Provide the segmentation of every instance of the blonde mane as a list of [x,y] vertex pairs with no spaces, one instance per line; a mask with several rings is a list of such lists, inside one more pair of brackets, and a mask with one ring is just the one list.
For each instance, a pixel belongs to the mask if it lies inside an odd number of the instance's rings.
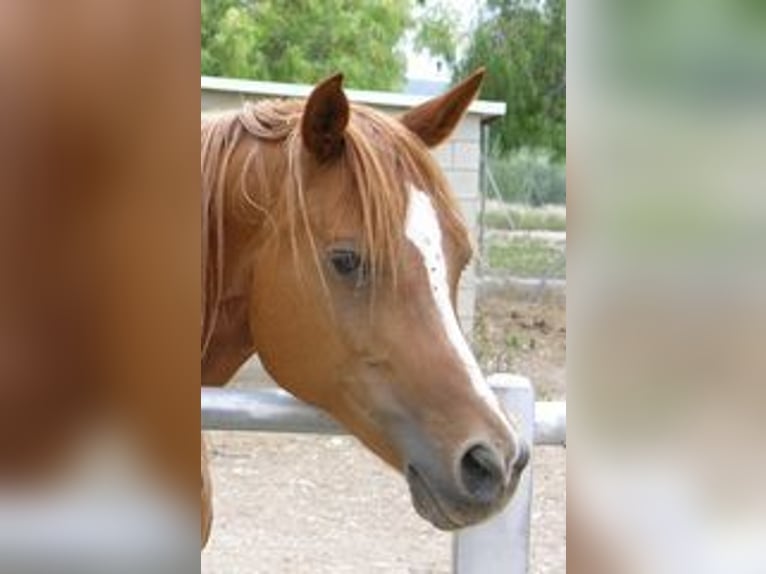
[[[224,228],[229,198],[235,198],[237,207],[256,211],[270,222],[286,222],[293,254],[301,247],[300,236],[304,236],[318,266],[320,256],[308,218],[308,199],[305,192],[305,166],[311,159],[301,140],[300,123],[304,102],[271,100],[246,104],[240,111],[202,118],[201,131],[202,221],[202,347],[204,356],[220,313],[224,284]],[[472,247],[458,207],[441,171],[422,142],[398,120],[368,107],[352,104],[349,123],[344,134],[344,144],[340,157],[334,160],[349,178],[349,203],[357,208],[364,233],[362,250],[369,265],[373,286],[384,270],[395,271],[404,232],[409,186],[413,186],[429,194],[448,234],[468,253]],[[283,170],[264,162],[266,147],[281,146],[285,161]],[[256,197],[257,191],[271,188],[273,200],[267,206]],[[236,153],[246,153],[245,162],[232,162]]]

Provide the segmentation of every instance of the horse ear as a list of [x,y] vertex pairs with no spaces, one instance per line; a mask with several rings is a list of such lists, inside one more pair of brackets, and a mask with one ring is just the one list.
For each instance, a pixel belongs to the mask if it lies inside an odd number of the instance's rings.
[[302,118],[301,131],[304,144],[319,161],[326,161],[338,155],[343,148],[343,135],[349,119],[349,103],[342,89],[343,75],[337,74],[324,80],[316,86],[310,95],[305,105]]
[[479,91],[485,72],[483,68],[479,68],[477,71],[447,92],[416,107],[404,114],[401,118],[402,123],[411,131],[415,133],[429,147],[434,147],[442,143],[450,136]]

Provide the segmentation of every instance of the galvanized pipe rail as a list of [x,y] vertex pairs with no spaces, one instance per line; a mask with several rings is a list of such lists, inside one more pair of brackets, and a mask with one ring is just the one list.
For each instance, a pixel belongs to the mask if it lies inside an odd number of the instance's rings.
[[[341,426],[326,414],[306,404],[280,388],[268,388],[256,390],[243,390],[212,388],[207,388],[202,390],[202,426],[204,430],[273,432],[279,433],[314,434],[348,434]],[[564,446],[566,441],[566,401],[537,401],[535,407],[534,445]],[[505,375],[496,375],[490,379],[494,381],[493,388],[497,388],[497,380]]]
[[[223,389],[203,389],[201,398],[203,430],[220,430],[328,434],[345,434],[344,430],[328,416],[279,389],[266,389],[246,391]],[[531,466],[525,473],[511,502],[503,512],[481,525],[462,530],[455,535],[453,547],[454,573],[459,574],[526,574],[529,568],[529,544],[532,490],[532,471]],[[489,377],[489,383],[505,408],[516,420],[518,429],[529,445],[566,446],[566,402],[535,402],[534,392],[528,378],[506,374],[497,374]]]

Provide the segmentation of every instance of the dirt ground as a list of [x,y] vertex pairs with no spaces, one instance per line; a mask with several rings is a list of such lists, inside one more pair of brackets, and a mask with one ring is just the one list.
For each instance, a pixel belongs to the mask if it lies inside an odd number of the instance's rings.
[[473,338],[476,355],[485,373],[510,372],[523,375],[532,380],[538,400],[564,400],[566,391],[565,382],[566,342],[566,311],[563,299],[553,296],[542,296],[540,301],[524,301],[512,300],[501,293],[479,298]]
[[[328,437],[219,432],[209,434],[214,485],[215,521],[210,544],[202,556],[203,574],[269,573],[320,574],[339,573],[368,574],[445,574],[451,571],[451,536],[433,528],[414,513],[404,480],[349,437]],[[564,303],[510,303],[506,297],[494,296],[480,300],[474,340],[480,362],[487,372],[510,371],[528,376],[534,383],[540,400],[564,398],[565,314]],[[566,455],[564,449],[548,447],[535,449],[533,464],[535,496],[533,501],[531,572],[542,574],[566,572]]]

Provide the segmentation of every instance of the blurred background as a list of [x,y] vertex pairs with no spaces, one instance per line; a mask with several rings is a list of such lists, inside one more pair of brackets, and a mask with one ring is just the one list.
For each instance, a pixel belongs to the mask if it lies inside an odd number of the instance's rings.
[[0,2],[0,572],[186,572],[198,563],[199,311],[199,98],[199,11],[187,2],[172,0],[150,7],[128,0],[74,0],[64,3],[41,3],[13,0]]
[[567,73],[570,88],[567,109],[570,168],[570,227],[578,237],[569,250],[569,395],[575,405],[571,426],[575,436],[569,461],[569,566],[576,572],[654,572],[756,573],[766,571],[766,499],[764,495],[764,341],[766,336],[763,243],[766,233],[766,185],[763,178],[766,143],[766,2],[745,0],[634,2],[586,0],[570,6]]

